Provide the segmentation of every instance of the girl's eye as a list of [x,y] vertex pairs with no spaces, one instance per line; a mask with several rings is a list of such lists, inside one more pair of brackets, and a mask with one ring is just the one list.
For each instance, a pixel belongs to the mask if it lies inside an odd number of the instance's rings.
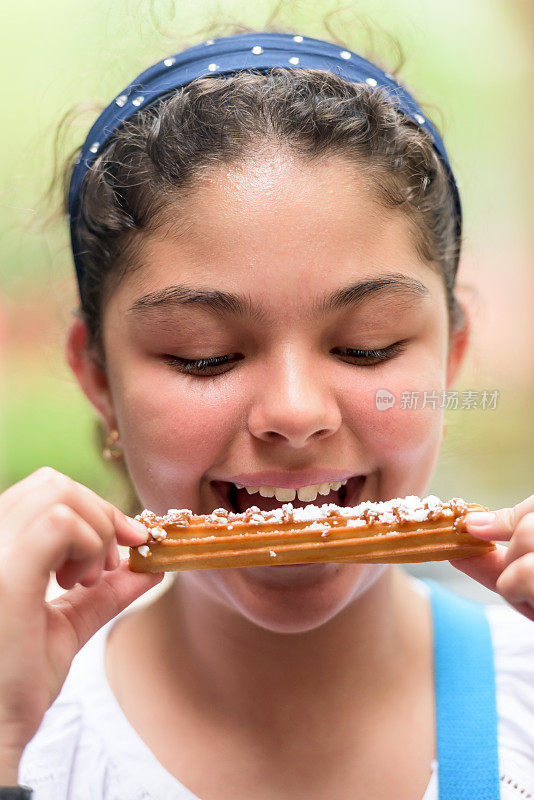
[[[193,360],[181,358],[170,354],[163,356],[163,361],[173,368],[185,374],[201,377],[209,377],[218,375],[229,371],[235,362],[240,360],[245,356],[237,353]],[[349,363],[357,363],[367,366],[373,366],[393,358],[403,352],[406,347],[407,342],[399,342],[382,349],[367,350],[346,348],[336,348],[333,352],[345,359],[350,359]]]
[[389,360],[399,355],[406,350],[407,341],[400,341],[385,348],[368,350],[345,348],[336,348],[337,353],[346,359],[350,359],[349,363],[357,362],[362,365],[369,366],[373,366]]
[[194,360],[186,359],[168,354],[162,357],[165,363],[183,373],[202,377],[204,376],[208,377],[223,374],[231,369],[233,362],[240,360],[244,357],[239,354],[232,354],[207,358],[202,358]]

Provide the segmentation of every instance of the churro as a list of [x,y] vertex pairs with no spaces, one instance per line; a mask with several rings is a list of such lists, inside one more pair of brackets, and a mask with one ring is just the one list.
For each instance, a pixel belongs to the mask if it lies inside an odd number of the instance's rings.
[[465,515],[471,511],[488,511],[486,507],[455,498],[445,502],[431,495],[421,499],[415,495],[383,502],[365,501],[354,507],[343,507],[332,504],[310,505],[294,508],[290,502],[267,512],[253,506],[240,514],[220,508],[207,515],[196,515],[187,509],[172,509],[163,517],[146,510],[135,518],[146,524],[149,534],[146,544],[130,549],[130,570],[137,572],[154,572],[320,562],[392,563],[432,561],[465,558],[495,550],[495,543],[479,539],[466,532]]

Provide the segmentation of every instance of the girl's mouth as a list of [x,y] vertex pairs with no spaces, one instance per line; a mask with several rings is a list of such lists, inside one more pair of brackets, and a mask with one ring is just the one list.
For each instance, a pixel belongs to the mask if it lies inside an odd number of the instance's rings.
[[288,488],[248,486],[224,481],[212,481],[212,485],[220,501],[220,507],[233,512],[243,512],[254,505],[261,510],[270,510],[280,507],[288,501],[295,507],[302,507],[312,503],[316,505],[321,505],[330,503],[341,506],[355,506],[359,502],[366,475],[359,475],[340,481],[328,482],[289,489]]
[[[365,481],[367,475],[357,475],[344,480],[293,488],[245,486],[231,482],[216,480],[211,482],[221,508],[240,513],[255,505],[260,510],[270,510],[280,507],[288,501],[295,507],[302,507],[311,503],[318,505],[332,503],[341,506],[354,506],[359,503]],[[278,589],[291,587],[304,589],[315,587],[320,583],[334,578],[339,572],[343,565],[330,562],[326,563],[275,565],[260,567],[243,568],[238,571],[255,582],[259,581],[267,587]]]

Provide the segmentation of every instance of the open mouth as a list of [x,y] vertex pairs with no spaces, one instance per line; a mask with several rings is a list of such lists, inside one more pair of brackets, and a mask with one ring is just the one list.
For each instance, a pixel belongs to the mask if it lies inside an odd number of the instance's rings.
[[[328,503],[346,507],[357,506],[360,500],[367,475],[358,475],[342,480],[293,488],[265,486],[248,486],[220,480],[211,481],[216,494],[218,506],[240,514],[254,505],[260,510],[269,511],[280,507],[289,501],[296,509],[312,503],[319,506]],[[312,586],[316,587],[319,582],[334,577],[343,565],[335,563],[300,563],[292,564],[276,565],[242,568],[240,572],[275,588],[283,588],[299,586],[303,589]]]
[[341,506],[353,506],[358,505],[366,475],[351,477],[343,481],[336,481],[300,487],[292,489],[275,487],[246,486],[224,481],[213,481],[212,484],[220,500],[220,507],[224,508],[229,511],[240,513],[253,506],[266,511],[281,507],[285,502],[291,502],[294,508],[306,506],[311,503],[319,506],[325,503],[331,503]]

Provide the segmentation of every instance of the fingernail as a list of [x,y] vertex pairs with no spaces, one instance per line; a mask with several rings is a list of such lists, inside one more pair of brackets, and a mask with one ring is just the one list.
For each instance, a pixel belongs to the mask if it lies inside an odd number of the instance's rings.
[[148,536],[148,532],[147,528],[143,523],[128,516],[126,516],[127,521],[129,522],[131,526],[135,531],[137,533],[141,535],[146,539]]
[[478,527],[483,527],[488,526],[495,522],[497,518],[495,512],[470,512],[466,518],[466,523]]

